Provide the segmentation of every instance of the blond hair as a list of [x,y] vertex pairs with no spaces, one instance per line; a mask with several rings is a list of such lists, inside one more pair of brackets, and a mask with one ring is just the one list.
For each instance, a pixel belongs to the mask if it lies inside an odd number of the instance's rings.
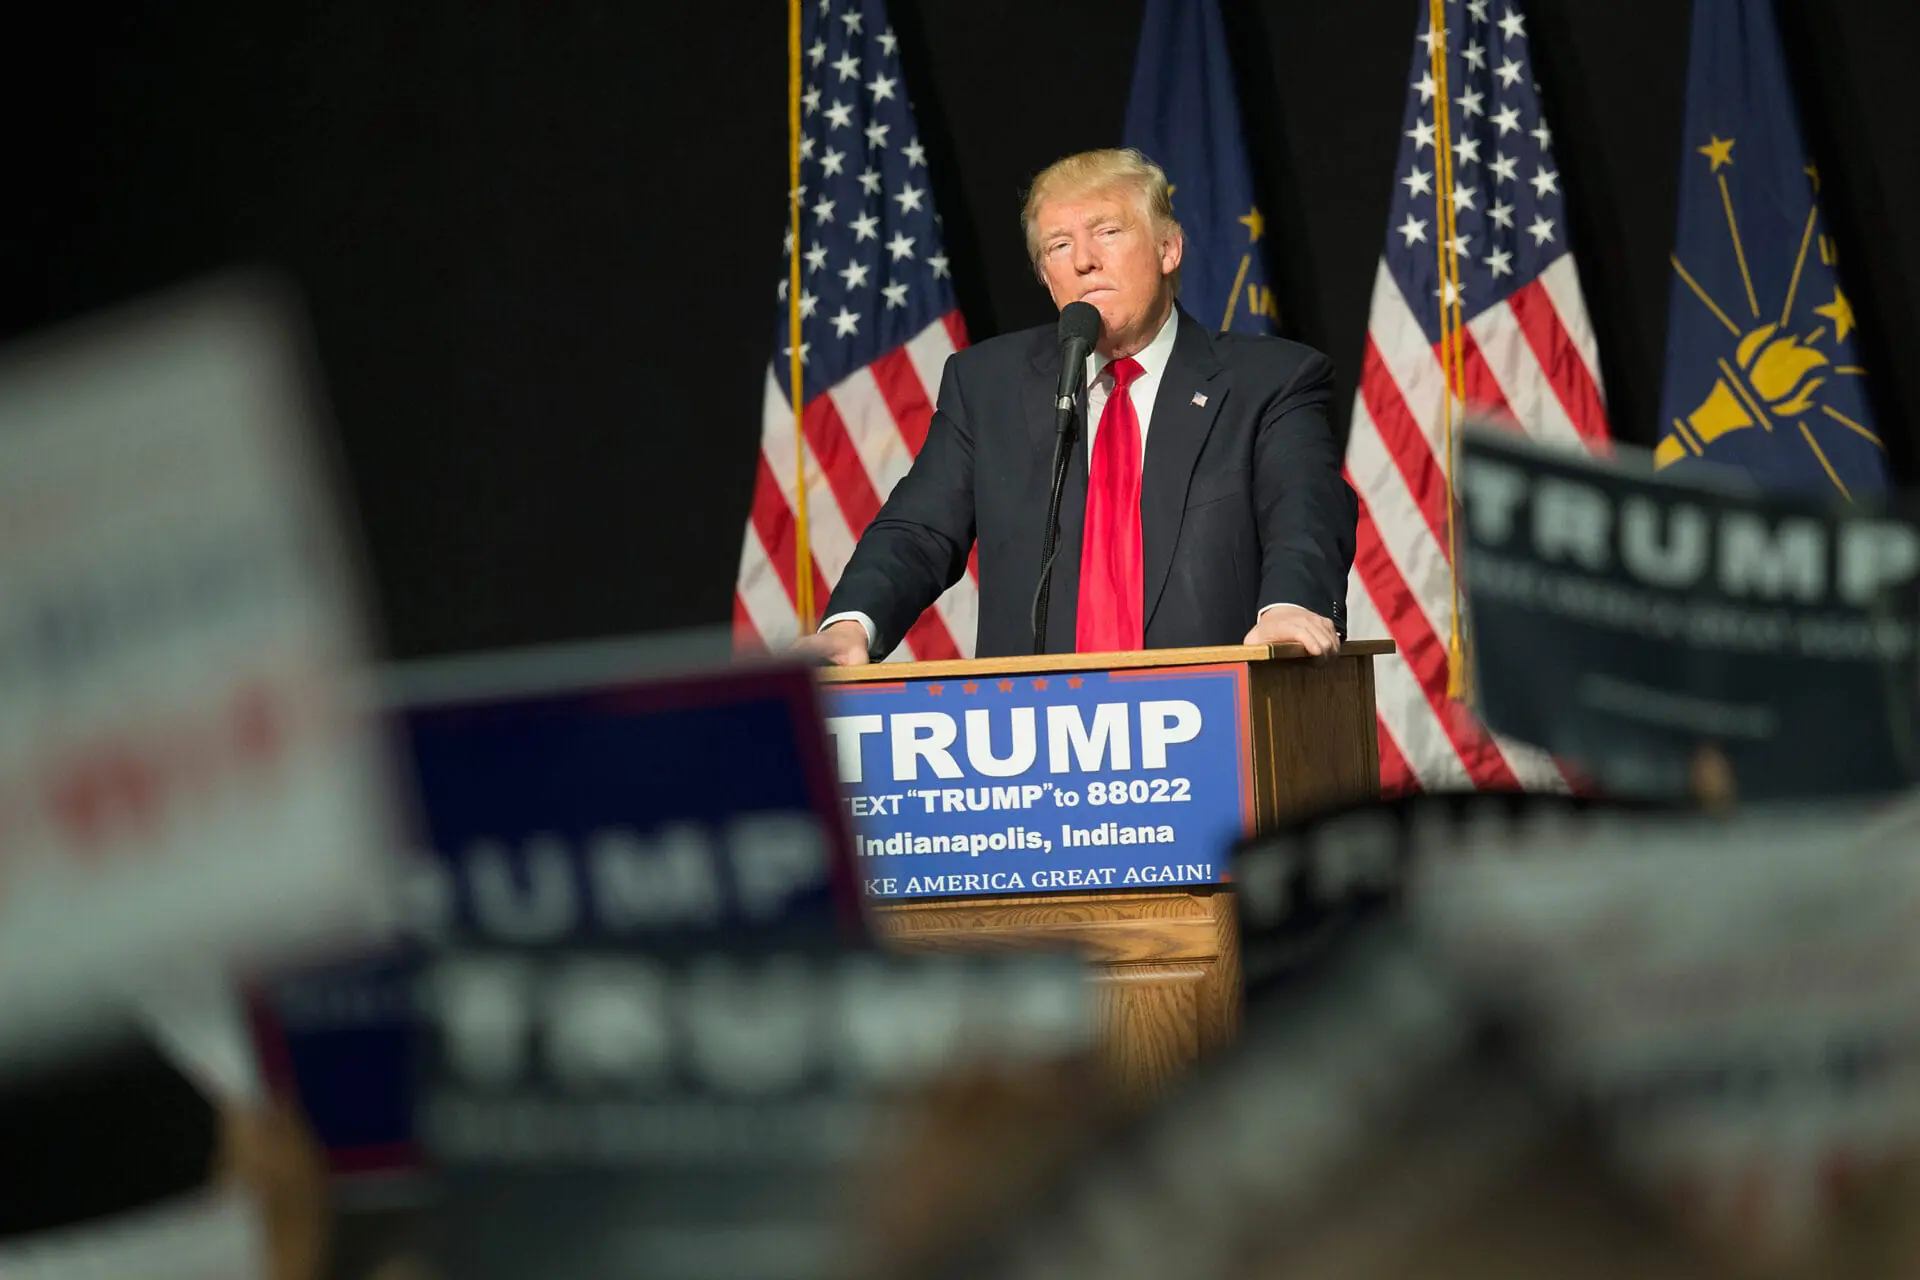
[[[1136,148],[1090,150],[1058,159],[1035,177],[1028,191],[1022,211],[1022,223],[1030,261],[1044,284],[1043,249],[1037,217],[1045,202],[1065,197],[1082,196],[1119,188],[1131,188],[1159,239],[1183,234],[1172,208],[1171,190],[1165,172]],[[1177,268],[1172,279],[1177,290],[1179,273]]]

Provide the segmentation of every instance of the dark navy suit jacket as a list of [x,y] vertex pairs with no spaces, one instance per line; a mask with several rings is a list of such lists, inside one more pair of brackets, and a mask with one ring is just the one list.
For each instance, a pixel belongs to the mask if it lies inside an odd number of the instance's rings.
[[[1181,311],[1175,342],[1148,424],[1142,483],[1144,645],[1151,648],[1239,643],[1265,604],[1294,603],[1333,619],[1344,636],[1346,580],[1354,553],[1357,501],[1340,474],[1342,457],[1328,414],[1333,372],[1330,360],[1304,345],[1265,336],[1212,333]],[[826,614],[860,611],[875,621],[874,656],[890,653],[922,611],[962,574],[975,541],[979,548],[979,621],[976,656],[1020,655],[1032,651],[1030,608],[1039,573],[1055,431],[1054,399],[1060,361],[1054,325],[993,338],[949,358],[925,445],[865,532],[828,603]],[[1074,650],[1081,539],[1087,488],[1087,445],[1082,421],[1061,506],[1061,543],[1054,569],[1046,649],[1054,653]]]

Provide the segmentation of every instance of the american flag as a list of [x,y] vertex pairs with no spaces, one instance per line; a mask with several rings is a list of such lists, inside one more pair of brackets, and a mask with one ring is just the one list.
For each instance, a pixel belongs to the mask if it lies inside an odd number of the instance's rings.
[[[780,319],[765,389],[761,454],[736,589],[733,630],[739,647],[780,646],[797,637],[796,453],[788,384],[790,357],[788,282],[794,249],[800,250],[806,493],[814,608],[821,611],[859,536],[926,438],[945,360],[967,342],[929,189],[927,164],[902,78],[897,42],[881,0],[818,0],[802,17],[801,219],[786,235],[787,266],[777,289]],[[903,660],[971,657],[976,631],[977,597],[971,569],[909,632],[892,657]]]
[[[1392,638],[1399,653],[1375,663],[1382,787],[1388,791],[1466,787],[1561,788],[1567,783],[1554,761],[1536,750],[1490,736],[1448,691],[1449,645],[1457,623],[1451,563],[1448,422],[1456,449],[1464,404],[1506,416],[1529,437],[1571,450],[1606,451],[1609,437],[1595,346],[1570,248],[1565,201],[1530,57],[1530,36],[1519,0],[1437,0],[1426,8],[1415,43],[1385,251],[1378,266],[1345,470],[1363,505],[1349,593],[1350,635]],[[1458,337],[1443,346],[1442,305],[1458,297]]]

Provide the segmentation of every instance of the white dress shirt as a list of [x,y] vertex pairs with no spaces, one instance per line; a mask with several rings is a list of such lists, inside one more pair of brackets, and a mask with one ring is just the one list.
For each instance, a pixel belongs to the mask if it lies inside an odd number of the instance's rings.
[[[1138,419],[1143,462],[1156,396],[1174,347],[1178,326],[1178,309],[1170,308],[1167,318],[1153,339],[1133,357],[1142,367],[1142,372],[1129,387],[1129,396]],[[1089,465],[1100,419],[1112,390],[1113,381],[1108,372],[1109,359],[1095,352],[1087,356],[1087,442]]]
[[[1133,357],[1142,365],[1142,372],[1129,387],[1128,392],[1138,420],[1143,463],[1156,398],[1177,338],[1179,314],[1178,308],[1170,307],[1167,317],[1152,340]],[[1113,379],[1106,373],[1110,358],[1094,352],[1087,357],[1086,391],[1087,409],[1087,443],[1089,466],[1100,419],[1112,390]],[[865,630],[871,648],[876,632],[875,622],[863,612],[849,611],[829,616],[820,625],[821,630],[843,620],[857,620]],[[1262,606],[1260,613],[1279,607],[1278,603]]]

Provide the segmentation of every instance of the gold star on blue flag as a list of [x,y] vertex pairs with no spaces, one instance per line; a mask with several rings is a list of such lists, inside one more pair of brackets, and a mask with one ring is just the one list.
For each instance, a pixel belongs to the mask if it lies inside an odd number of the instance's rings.
[[1124,144],[1138,149],[1165,169],[1173,190],[1174,212],[1185,234],[1185,254],[1181,270],[1180,303],[1195,319],[1224,331],[1272,333],[1278,323],[1278,310],[1264,262],[1266,219],[1255,200],[1225,32],[1215,0],[1147,0],[1123,133]]
[[1874,424],[1864,369],[1853,344],[1858,325],[1838,273],[1834,241],[1821,212],[1818,172],[1803,144],[1771,0],[1695,0],[1664,384],[1656,465],[1688,467],[1707,462],[1735,466],[1769,487],[1822,491],[1852,497],[1888,486],[1885,452]]

